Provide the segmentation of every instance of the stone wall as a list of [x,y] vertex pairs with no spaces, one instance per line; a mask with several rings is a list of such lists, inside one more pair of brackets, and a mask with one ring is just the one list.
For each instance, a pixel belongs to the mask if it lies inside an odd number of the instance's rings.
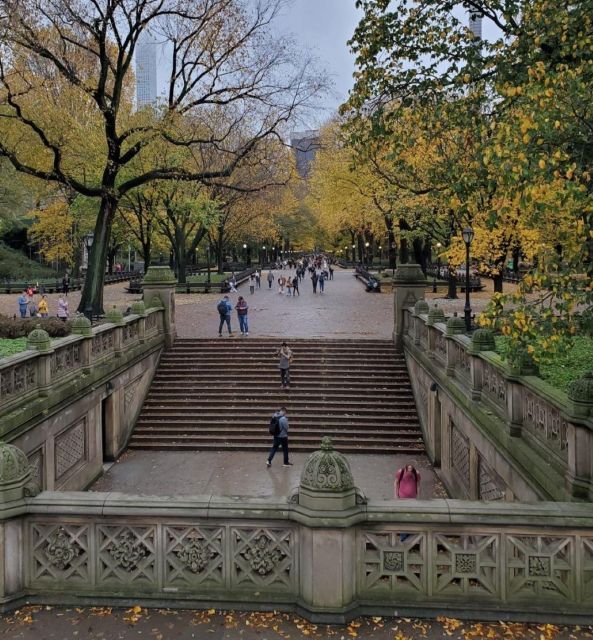
[[101,473],[104,460],[114,460],[124,449],[151,382],[164,342],[164,313],[162,307],[145,310],[141,304],[136,313],[125,318],[119,313],[111,314],[112,321],[94,328],[83,318],[76,318],[74,330],[77,334],[50,342],[39,330],[33,332],[29,351],[0,360],[0,439],[14,444],[24,451],[30,461],[35,479],[43,489],[75,490],[84,488]]
[[469,499],[534,501],[539,500],[593,499],[593,423],[589,384],[585,379],[575,385],[573,397],[554,389],[537,377],[510,369],[493,350],[493,339],[487,330],[476,330],[472,339],[463,334],[462,320],[455,317],[447,320],[439,309],[421,302],[403,311],[403,345],[429,455],[453,496]]

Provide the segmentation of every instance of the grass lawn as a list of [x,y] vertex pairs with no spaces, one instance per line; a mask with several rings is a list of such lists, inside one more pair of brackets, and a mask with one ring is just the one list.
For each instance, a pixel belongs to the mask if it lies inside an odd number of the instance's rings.
[[[555,356],[553,362],[544,365],[540,365],[540,377],[554,387],[563,391],[566,391],[571,382],[581,377],[588,371],[593,371],[593,338],[585,336],[573,338],[571,346],[562,353]],[[496,337],[497,353],[504,354],[504,338]]]
[[26,347],[27,339],[25,338],[18,338],[14,339],[0,339],[0,357],[4,357],[12,355],[26,350],[27,346]]
[[[211,277],[210,279],[212,283],[219,283],[225,280],[230,278],[232,274],[230,273],[219,274],[215,272],[211,272]],[[207,273],[202,274],[198,274],[192,275],[187,277],[187,281],[191,283],[207,283]]]

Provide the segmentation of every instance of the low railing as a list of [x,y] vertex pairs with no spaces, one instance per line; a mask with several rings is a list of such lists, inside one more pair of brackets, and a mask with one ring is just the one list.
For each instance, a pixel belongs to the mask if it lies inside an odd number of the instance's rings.
[[[429,451],[435,457],[448,456],[444,463],[452,475],[460,460],[455,460],[453,453],[460,448],[460,440],[455,431],[459,431],[472,442],[472,489],[465,495],[478,497],[478,456],[482,456],[487,466],[506,477],[505,486],[517,489],[517,480],[522,477],[523,499],[548,499],[593,498],[593,467],[590,462],[593,449],[593,398],[575,404],[567,395],[532,375],[523,375],[511,368],[494,351],[483,351],[480,346],[454,328],[460,323],[458,318],[452,324],[442,321],[435,322],[428,316],[408,308],[404,313],[404,348],[407,355],[417,402],[437,393],[441,415],[433,414],[424,426],[426,441],[440,443],[440,451]],[[423,376],[417,374],[421,369]]]
[[[62,279],[58,278],[49,279],[45,278],[32,278],[27,281],[20,281],[4,280],[0,285],[0,291],[8,294],[21,292],[32,285],[37,293],[55,293],[64,291],[64,285]],[[123,271],[105,275],[104,284],[111,284],[128,281],[132,278],[140,277],[140,273],[133,271]],[[84,278],[70,278],[67,286],[69,291],[80,290],[84,284]]]
[[546,615],[546,620],[562,614],[564,622],[589,620],[593,603],[593,509],[592,505],[561,504],[515,505],[441,500],[367,503],[345,512],[313,512],[285,500],[205,496],[162,498],[106,493],[44,493],[28,501],[22,516],[23,535],[6,537],[8,558],[15,558],[12,582],[18,583],[23,572],[20,596],[33,603],[123,605],[129,602],[156,607],[234,605],[251,608],[287,607],[321,620],[339,620],[361,614],[394,615],[440,615],[503,619]]

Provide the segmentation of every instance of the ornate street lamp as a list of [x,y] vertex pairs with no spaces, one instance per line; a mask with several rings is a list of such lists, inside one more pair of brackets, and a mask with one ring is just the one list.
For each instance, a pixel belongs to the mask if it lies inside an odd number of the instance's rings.
[[442,246],[441,242],[437,242],[435,246],[437,250],[437,267],[435,273],[434,271],[433,284],[433,293],[437,293],[437,277],[440,277],[440,250]]
[[365,251],[366,265],[367,271],[370,267],[369,256],[369,251],[370,243],[367,241],[365,244]]
[[471,316],[470,293],[470,246],[474,236],[474,230],[470,227],[465,227],[462,232],[462,237],[466,247],[466,255],[465,294],[465,301],[464,312],[466,331],[470,333],[471,327]]

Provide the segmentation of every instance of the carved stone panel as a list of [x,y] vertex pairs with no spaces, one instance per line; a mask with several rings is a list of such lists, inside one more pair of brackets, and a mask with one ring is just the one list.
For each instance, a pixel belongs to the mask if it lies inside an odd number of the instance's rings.
[[469,381],[470,375],[470,356],[464,347],[458,343],[454,343],[455,365],[455,373],[464,380]]
[[466,595],[472,598],[481,597],[500,597],[500,586],[501,582],[499,572],[500,553],[499,548],[500,543],[497,535],[434,534],[433,541],[432,559],[434,575],[434,595],[453,596]]
[[506,380],[502,374],[490,364],[484,361],[482,368],[482,392],[487,398],[501,409],[504,410],[506,405]]
[[450,464],[451,467],[468,495],[470,491],[470,448],[468,439],[463,435],[455,425],[451,422]]
[[447,356],[446,339],[444,334],[437,330],[434,330],[435,333],[434,350],[435,355],[443,362],[446,362]]
[[479,484],[479,500],[497,501],[504,500],[506,493],[504,483],[496,473],[491,469],[482,456],[479,456],[478,462],[479,466],[479,472],[478,476]]
[[35,361],[30,361],[0,370],[0,402],[8,401],[20,394],[28,392],[36,387],[37,379],[37,369]]
[[145,332],[151,334],[157,331],[158,327],[158,313],[151,313],[146,317],[145,324]]
[[113,330],[108,330],[96,335],[93,337],[91,351],[93,357],[98,358],[112,351],[114,347],[114,334]]
[[134,341],[138,339],[139,335],[139,321],[135,321],[127,324],[123,326],[122,331],[122,339],[123,345]]
[[361,547],[362,561],[359,565],[361,573],[360,577],[362,592],[373,593],[385,591],[391,594],[428,594],[427,580],[428,566],[426,559],[426,537],[424,533],[412,533],[408,534],[392,531],[362,531],[361,536]]
[[583,537],[581,540],[582,549],[581,572],[581,587],[582,597],[584,601],[593,603],[593,538],[589,537]]
[[507,563],[507,592],[509,597],[515,599],[529,599],[538,601],[549,599],[571,602],[575,600],[576,596],[574,562],[574,539],[569,536],[530,536],[508,535],[506,543]]
[[225,538],[225,529],[221,527],[176,527],[170,526],[165,528],[165,585],[182,588],[195,586],[216,587],[224,588],[225,580],[225,564],[224,560]]
[[135,379],[125,386],[124,393],[124,409],[127,416],[134,407],[133,402],[137,392],[138,388],[142,381],[143,376],[141,375]]
[[568,426],[567,422],[556,408],[538,396],[524,389],[523,402],[523,427],[527,430],[546,446],[551,448],[565,458],[567,454],[568,444],[567,436]]
[[245,528],[236,527],[231,530],[232,557],[233,561],[231,582],[234,587],[271,589],[275,591],[287,591],[291,589],[294,581],[294,533],[291,529]]
[[44,479],[45,478],[44,471],[44,462],[43,449],[39,448],[28,456],[29,463],[31,470],[31,480],[43,489],[45,484]]
[[98,582],[156,586],[157,579],[156,538],[156,527],[140,525],[136,526],[128,526],[106,525],[97,527],[99,566]]
[[32,522],[29,531],[30,542],[29,553],[30,579],[32,584],[62,583],[82,585],[86,586],[91,582],[89,545],[90,539],[90,524],[81,525],[65,524],[61,525],[38,523]]
[[84,418],[58,435],[55,440],[55,479],[59,481],[75,467],[87,460],[87,427],[86,418]]
[[51,364],[52,379],[58,378],[79,368],[82,362],[81,349],[81,345],[78,343],[60,349],[51,354],[50,360]]

